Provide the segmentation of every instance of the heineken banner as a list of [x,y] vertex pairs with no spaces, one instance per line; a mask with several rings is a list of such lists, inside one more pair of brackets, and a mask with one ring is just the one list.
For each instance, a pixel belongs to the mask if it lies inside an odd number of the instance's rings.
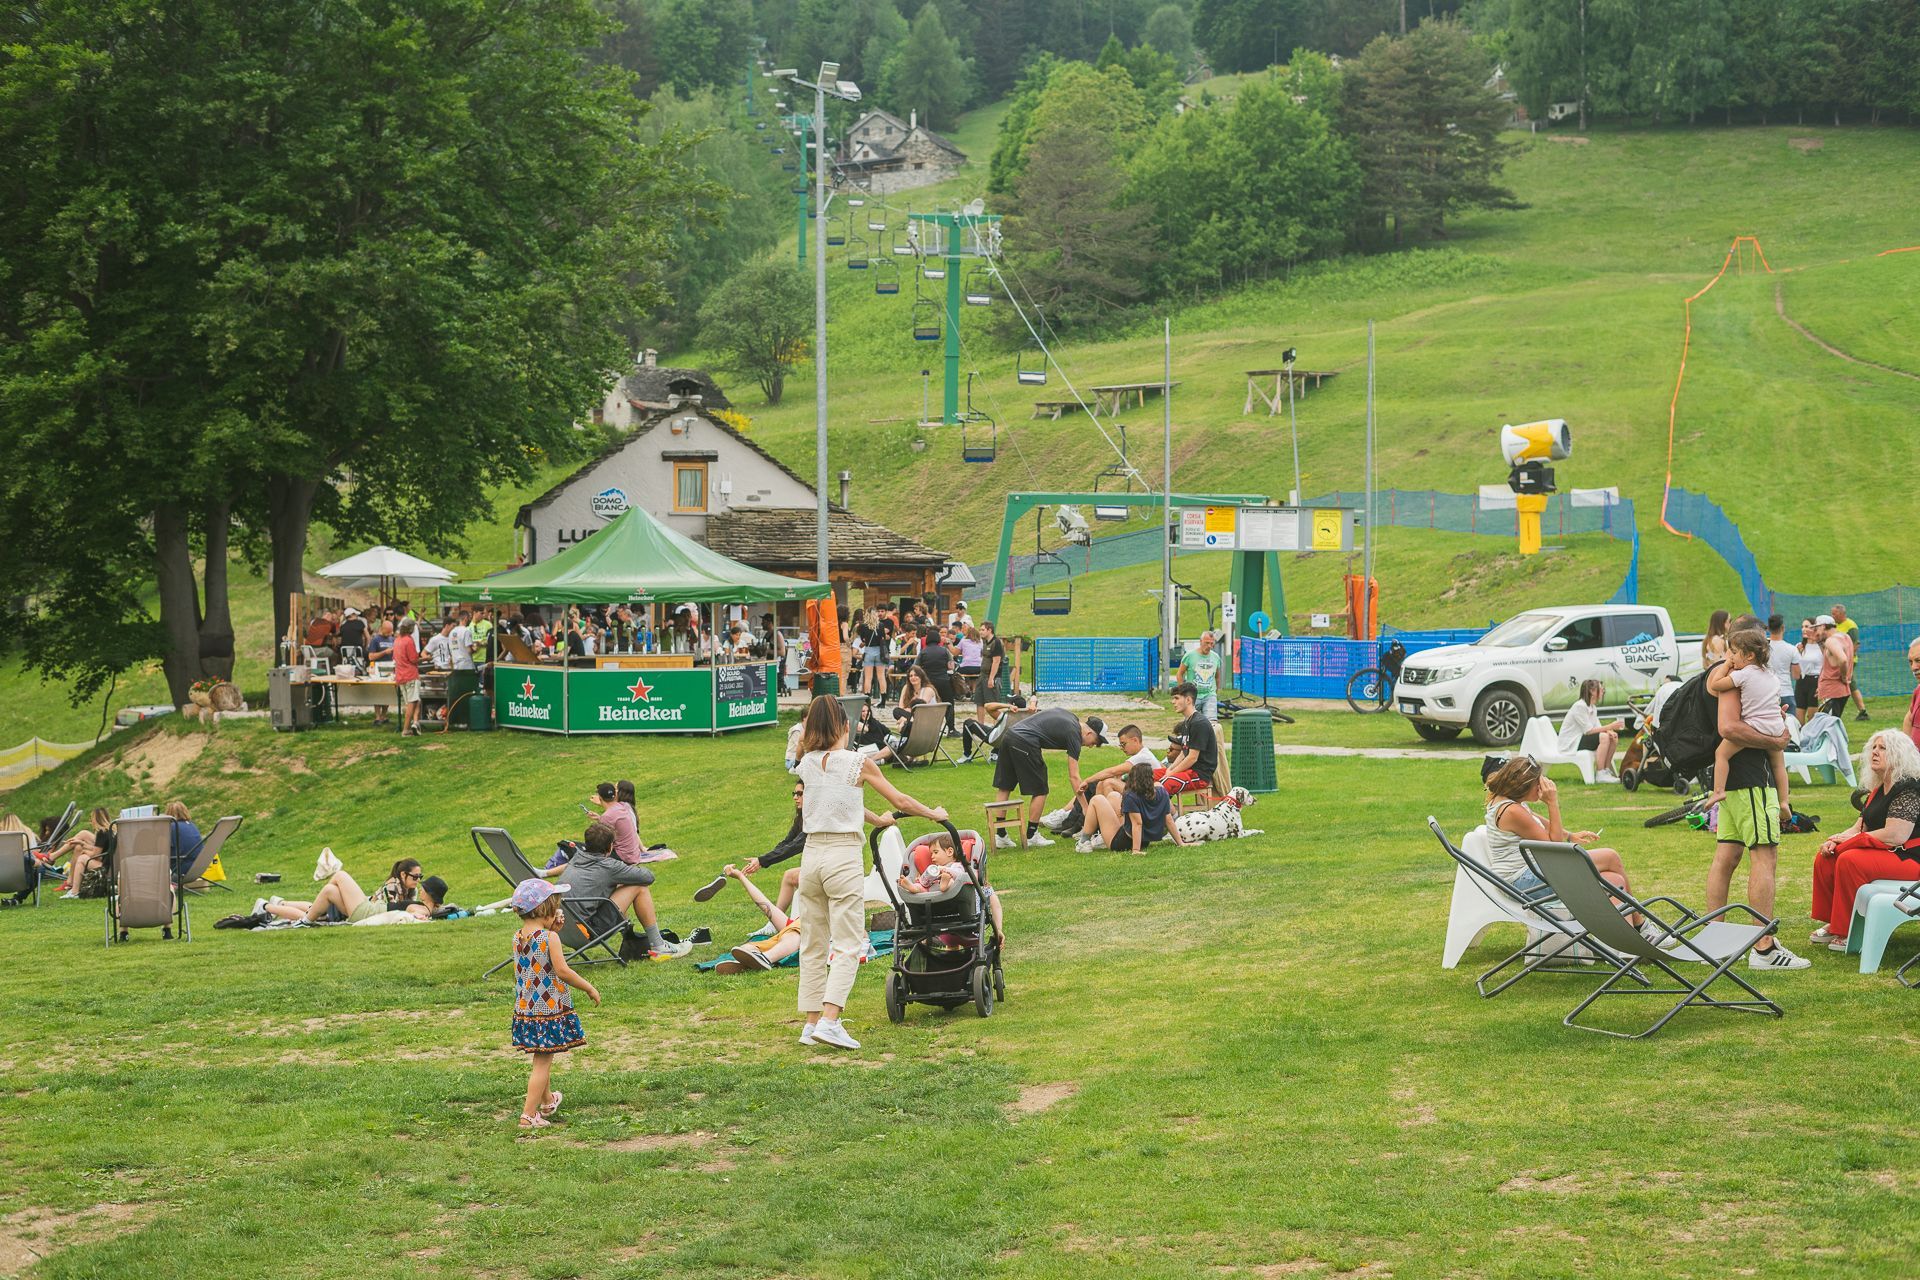
[[616,670],[499,667],[495,677],[497,721],[504,727],[576,734],[605,733],[705,732],[774,723],[777,718],[768,663],[715,668]]

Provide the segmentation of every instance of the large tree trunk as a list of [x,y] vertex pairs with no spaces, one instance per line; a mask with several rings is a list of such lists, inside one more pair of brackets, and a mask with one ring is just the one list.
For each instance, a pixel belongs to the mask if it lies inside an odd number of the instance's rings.
[[169,641],[162,663],[172,703],[177,706],[187,703],[190,686],[201,677],[200,650],[200,609],[193,569],[187,513],[181,506],[169,503],[156,506],[153,517],[156,571],[162,624]]
[[231,512],[228,502],[215,500],[207,502],[204,513],[205,566],[202,577],[204,601],[203,618],[199,631],[199,664],[203,677],[231,680],[235,658],[234,635],[229,608],[228,561]]
[[282,475],[269,477],[268,491],[270,554],[276,645],[286,634],[291,623],[289,594],[304,590],[304,556],[313,504],[318,488],[318,480]]

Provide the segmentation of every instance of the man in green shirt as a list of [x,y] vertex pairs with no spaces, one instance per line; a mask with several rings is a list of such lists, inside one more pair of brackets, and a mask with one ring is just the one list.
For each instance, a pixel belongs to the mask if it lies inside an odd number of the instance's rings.
[[1213,634],[1207,630],[1200,637],[1196,648],[1186,651],[1179,668],[1179,679],[1192,683],[1196,691],[1196,708],[1210,720],[1218,721],[1217,676],[1220,664],[1220,655],[1216,652]]

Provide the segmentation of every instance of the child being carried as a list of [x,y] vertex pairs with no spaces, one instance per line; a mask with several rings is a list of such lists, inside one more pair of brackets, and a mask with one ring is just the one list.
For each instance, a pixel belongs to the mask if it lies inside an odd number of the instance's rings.
[[[1769,670],[1770,636],[1756,628],[1746,628],[1727,636],[1727,661],[1707,675],[1706,691],[1716,697],[1730,690],[1739,691],[1742,721],[1756,732],[1776,737],[1786,732],[1785,718],[1780,705],[1780,680]],[[1712,790],[1707,803],[1716,804],[1724,800],[1731,759],[1742,747],[1723,739],[1716,748]],[[1781,747],[1767,750],[1770,771],[1781,808],[1783,823],[1790,813],[1787,772]]]

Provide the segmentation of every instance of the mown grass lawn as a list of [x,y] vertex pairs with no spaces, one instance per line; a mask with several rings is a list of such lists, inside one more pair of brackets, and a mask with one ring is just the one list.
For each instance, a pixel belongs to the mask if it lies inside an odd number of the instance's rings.
[[[501,896],[464,834],[470,822],[503,822],[531,849],[578,827],[576,800],[604,776],[636,780],[645,835],[680,849],[656,889],[666,923],[737,940],[754,918],[737,893],[696,908],[688,895],[721,861],[762,851],[785,825],[779,734],[763,731],[720,740],[554,740],[510,733],[404,743],[360,725],[291,737],[239,723],[209,741],[169,726],[17,792],[17,808],[183,797],[200,815],[245,814],[227,861],[239,892],[198,901],[196,941],[101,948],[99,903],[59,902],[0,915],[16,979],[1,997],[0,1275],[47,1254],[32,1276],[860,1277],[1663,1276],[1909,1275],[1916,1243],[1912,994],[1823,951],[1810,972],[1763,978],[1785,1020],[1694,1012],[1648,1043],[1615,1043],[1559,1026],[1587,980],[1536,977],[1491,1002],[1474,996],[1470,977],[1519,941],[1497,932],[1452,973],[1437,968],[1451,872],[1420,824],[1432,812],[1456,832],[1478,820],[1477,753],[1464,748],[1423,760],[1283,757],[1280,790],[1249,813],[1264,837],[1141,859],[1037,849],[995,861],[1011,928],[1007,1002],[988,1020],[915,1008],[901,1028],[884,1021],[877,972],[863,974],[847,1017],[866,1048],[840,1057],[796,1046],[792,974],[716,979],[681,963],[594,971],[607,1005],[585,1013],[590,1045],[561,1064],[566,1123],[529,1140],[512,1129],[525,1067],[505,1046],[510,984],[477,976],[508,950],[506,921],[473,920],[409,929],[215,933],[212,918],[249,898],[253,871],[279,870],[297,895],[322,844],[369,882],[399,855],[417,855],[467,903]],[[1708,837],[1639,823],[1663,798],[1574,785],[1567,807],[1623,852],[1641,890],[1701,899]],[[1396,719],[1317,711],[1280,730],[1281,741],[1412,745]],[[912,774],[908,789],[975,820],[989,777],[979,766]],[[1812,841],[1795,840],[1782,858],[1782,933],[1803,940]],[[1802,798],[1832,828],[1847,820],[1845,794],[1824,788]]]

